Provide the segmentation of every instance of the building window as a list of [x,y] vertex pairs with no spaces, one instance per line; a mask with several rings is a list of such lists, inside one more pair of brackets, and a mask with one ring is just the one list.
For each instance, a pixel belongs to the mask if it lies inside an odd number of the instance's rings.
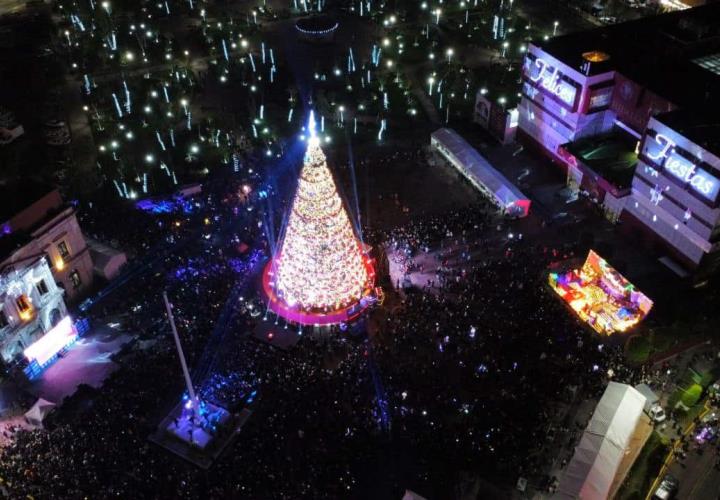
[[27,311],[31,308],[31,306],[28,299],[25,295],[20,295],[16,300],[16,305],[20,313],[23,313]]
[[9,322],[5,312],[0,310],[0,329],[2,329],[8,326]]
[[82,283],[79,273],[77,270],[73,270],[70,274],[69,276],[74,288],[76,289],[80,287]]
[[27,296],[21,294],[15,301],[19,314],[20,318],[24,321],[28,321],[32,317],[33,311],[32,306]]
[[70,255],[70,254],[69,250],[65,241],[61,241],[57,246],[58,252],[61,257],[66,260]]
[[53,270],[54,266],[53,260],[51,258],[50,254],[46,252],[44,256],[50,270]]
[[38,291],[41,296],[47,294],[49,290],[44,280],[40,280],[37,284],[36,287]]

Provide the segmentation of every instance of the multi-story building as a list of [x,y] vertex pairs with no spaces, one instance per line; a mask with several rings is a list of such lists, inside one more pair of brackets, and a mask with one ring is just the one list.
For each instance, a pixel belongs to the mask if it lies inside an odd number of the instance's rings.
[[63,298],[64,292],[56,283],[45,257],[39,257],[25,263],[23,267],[4,266],[0,274],[0,364],[8,364],[24,355],[27,362],[35,361],[41,366],[75,338],[72,324],[67,317],[67,311]]
[[46,257],[56,283],[65,290],[67,300],[74,301],[92,285],[93,277],[93,266],[89,251],[72,206],[64,203],[57,189],[36,183],[26,183],[19,186],[8,186],[0,187],[0,199],[2,203],[0,207],[0,270],[10,267],[20,269],[41,257]]
[[[720,123],[714,123],[710,117],[704,122],[695,112],[680,110],[651,118],[643,135],[638,163],[632,185],[632,195],[625,207],[626,212],[644,224],[670,246],[678,259],[692,268],[704,263],[708,268],[714,268],[717,264],[720,235],[720,209],[718,202],[718,195],[720,191]],[[696,126],[706,122],[707,126]]]
[[530,44],[523,66],[522,96],[519,108],[519,139],[542,152],[566,173],[568,186],[575,191],[584,191],[602,204],[609,219],[615,221],[622,218],[639,223],[663,243],[670,254],[687,267],[696,268],[715,261],[708,257],[718,249],[716,244],[718,215],[716,182],[719,177],[717,119],[707,111],[720,109],[720,3],[559,37]]

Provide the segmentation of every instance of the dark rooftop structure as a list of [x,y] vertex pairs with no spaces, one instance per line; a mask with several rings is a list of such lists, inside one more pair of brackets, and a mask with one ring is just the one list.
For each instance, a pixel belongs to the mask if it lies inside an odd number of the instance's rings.
[[0,237],[0,261],[32,239],[31,232],[41,226],[66,207],[57,189],[47,184],[31,181],[27,181],[19,183],[0,185]]
[[43,183],[30,181],[25,181],[21,183],[5,184],[0,184],[0,200],[3,200],[0,204],[0,223],[3,223],[12,218],[32,204],[46,196],[49,193],[56,189],[49,185]]
[[[696,144],[702,147],[707,151],[720,157],[720,117],[711,115],[712,110],[679,109],[674,111],[657,115],[656,119],[682,135]],[[716,109],[715,112],[720,112],[720,109]]]
[[532,43],[583,74],[595,75],[611,71],[616,71],[680,107],[715,108],[720,110],[720,2],[699,7],[553,38],[546,41],[539,40]]
[[637,160],[634,143],[625,136],[615,133],[611,133],[600,136],[586,137],[565,145],[563,147],[583,164],[591,169],[620,190],[628,189],[631,185]]

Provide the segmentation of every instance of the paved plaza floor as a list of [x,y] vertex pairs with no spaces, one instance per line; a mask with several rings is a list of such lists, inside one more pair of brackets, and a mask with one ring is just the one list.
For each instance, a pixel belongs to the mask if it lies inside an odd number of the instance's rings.
[[79,340],[67,354],[56,362],[43,373],[41,377],[32,383],[28,390],[32,394],[60,405],[63,399],[73,394],[82,383],[96,388],[101,386],[103,382],[118,366],[111,358],[126,343],[131,339],[131,335],[103,326],[93,330],[87,335]]

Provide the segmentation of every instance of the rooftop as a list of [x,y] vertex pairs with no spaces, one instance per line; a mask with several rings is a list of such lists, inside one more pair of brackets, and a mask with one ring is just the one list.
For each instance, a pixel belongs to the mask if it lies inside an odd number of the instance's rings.
[[635,151],[635,143],[629,140],[625,135],[617,134],[610,134],[580,139],[576,141],[565,145],[565,149],[585,165],[601,176],[606,180],[620,189],[630,188],[637,161],[637,155]]
[[30,207],[57,189],[50,185],[33,181],[25,181],[20,183],[0,185],[0,236],[0,262],[31,240],[31,232],[66,208],[58,193],[29,211]]
[[[590,60],[589,76],[611,71],[616,71],[679,106],[699,106],[720,105],[720,74],[707,64],[698,64],[720,52],[720,3],[700,7],[641,19],[588,31],[574,33],[553,38],[546,41],[538,40],[533,43],[569,66],[581,71],[582,66]],[[605,57],[584,57],[590,53],[601,53]]]
[[720,157],[720,120],[709,112],[685,109],[681,109],[654,116],[657,120],[666,125],[699,146],[719,157]]
[[0,199],[3,203],[0,203],[0,224],[4,223],[55,189],[53,186],[35,181],[24,181],[26,182],[11,184],[0,184]]

